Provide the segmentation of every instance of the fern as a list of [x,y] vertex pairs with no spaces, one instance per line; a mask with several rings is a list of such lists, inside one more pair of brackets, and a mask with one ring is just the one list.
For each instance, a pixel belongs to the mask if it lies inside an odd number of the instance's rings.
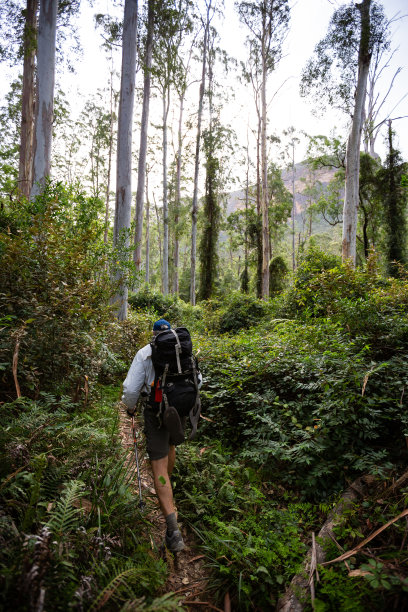
[[[160,573],[157,568],[129,560],[124,563],[113,560],[110,564],[101,564],[96,570],[101,582],[109,581],[106,585],[90,605],[89,612],[95,612],[101,609],[109,602],[115,604],[115,609],[119,609],[119,604],[135,602],[141,595],[158,587],[161,580]],[[131,607],[128,609],[141,609]]]
[[65,533],[73,530],[77,526],[80,510],[81,509],[74,506],[84,494],[84,483],[80,481],[74,480],[68,483],[65,488],[60,499],[52,510],[52,514],[46,525],[55,536],[60,537]]
[[167,612],[175,610],[180,610],[180,602],[182,598],[170,592],[158,598],[156,598],[149,604],[145,603],[145,598],[143,597],[136,600],[125,602],[120,612]]

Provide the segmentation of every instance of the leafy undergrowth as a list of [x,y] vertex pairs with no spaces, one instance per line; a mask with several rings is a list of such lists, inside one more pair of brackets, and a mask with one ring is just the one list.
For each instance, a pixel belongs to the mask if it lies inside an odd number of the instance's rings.
[[13,403],[2,405],[0,415],[1,427],[0,551],[1,609],[29,610],[42,608],[56,610],[78,609],[97,610],[117,610],[127,605],[139,610],[173,610],[177,604],[177,598],[158,596],[165,582],[167,570],[163,562],[151,555],[148,540],[149,526],[138,510],[138,501],[132,491],[133,467],[128,465],[117,435],[117,413],[113,407],[118,395],[118,388],[105,388],[98,402],[92,407],[78,409],[67,399],[44,395],[37,401],[22,399]]

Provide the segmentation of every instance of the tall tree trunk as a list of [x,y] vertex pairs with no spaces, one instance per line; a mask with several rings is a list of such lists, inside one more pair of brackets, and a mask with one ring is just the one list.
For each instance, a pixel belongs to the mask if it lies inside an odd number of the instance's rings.
[[267,78],[266,55],[266,51],[264,48],[264,41],[262,41],[263,46],[262,53],[262,78],[261,101],[262,112],[261,135],[261,154],[262,176],[262,197],[261,201],[262,219],[262,298],[265,300],[269,298],[269,266],[270,256],[269,239],[268,190],[267,171],[268,171],[267,148],[267,134],[266,130],[267,124],[266,82]]
[[145,281],[147,285],[150,283],[150,207],[148,189],[148,174],[146,174],[146,217],[145,240],[145,248],[146,252],[145,259]]
[[162,282],[164,295],[167,295],[169,290],[169,220],[168,201],[168,191],[167,168],[167,151],[168,145],[167,124],[170,101],[170,83],[167,83],[164,88],[163,95],[163,146],[162,150],[163,158],[163,264],[162,273],[163,277]]
[[107,181],[105,197],[105,218],[104,239],[104,243],[107,244],[108,240],[109,217],[110,199],[110,192],[111,174],[112,164],[113,142],[113,129],[114,117],[113,84],[113,66],[111,70],[110,93],[110,114],[109,137],[108,160]]
[[[155,195],[153,195],[155,208],[157,224],[158,239],[159,251],[159,259],[160,265],[161,271],[163,267],[162,248],[161,234],[160,227],[161,229],[160,217],[156,200]],[[162,279],[162,275],[161,273],[161,277]]]
[[40,0],[40,8],[37,53],[37,88],[35,134],[33,173],[33,185],[29,196],[32,198],[41,193],[45,183],[45,179],[50,176],[51,163],[52,130],[53,116],[55,69],[56,25],[58,5],[58,0]]
[[257,148],[257,173],[256,196],[257,224],[256,232],[257,246],[257,296],[260,300],[262,297],[262,263],[263,259],[262,246],[262,223],[261,200],[261,157],[260,153],[261,143],[261,115],[258,114]]
[[294,142],[292,142],[292,270],[294,271],[296,267],[295,252],[295,214],[296,210],[295,189],[295,179],[294,148]]
[[203,52],[202,71],[199,95],[199,100],[197,122],[196,151],[195,156],[194,185],[193,193],[192,212],[191,250],[191,267],[190,290],[190,301],[193,306],[196,302],[196,263],[197,241],[198,196],[199,154],[200,150],[202,113],[204,93],[205,89],[205,82],[208,38],[210,22],[211,0],[208,0],[203,46]]
[[38,0],[27,0],[24,33],[24,54],[23,75],[22,98],[21,129],[21,133],[19,157],[19,189],[22,195],[28,198],[30,194],[32,183],[33,157],[34,123],[35,77],[35,58],[37,43],[37,20]]
[[361,4],[356,4],[361,16],[361,24],[358,66],[358,75],[352,124],[347,146],[346,161],[345,195],[344,199],[343,216],[342,255],[343,261],[350,259],[355,266],[356,259],[356,246],[357,222],[359,199],[359,179],[361,134],[363,123],[363,117],[367,83],[371,57],[370,46],[370,8],[371,0],[364,0]]
[[147,31],[144,76],[143,103],[142,110],[140,140],[138,166],[138,171],[135,218],[135,230],[134,243],[135,247],[134,254],[134,262],[136,271],[140,271],[141,267],[142,238],[143,224],[144,191],[145,187],[146,173],[147,138],[149,117],[151,78],[151,72],[153,45],[154,21],[154,0],[148,0],[148,27]]
[[[134,100],[136,64],[136,43],[138,8],[138,0],[125,0],[122,49],[121,85],[118,118],[117,167],[116,196],[114,236],[114,242],[117,247],[124,249],[122,259],[127,262],[127,254],[130,243],[131,195],[132,149],[132,131]],[[119,284],[119,292],[115,300],[118,304],[118,320],[125,320],[127,316],[127,303],[128,289],[123,272],[118,272],[117,277]]]
[[180,95],[179,103],[180,102],[178,129],[178,143],[176,163],[176,178],[175,199],[174,222],[175,227],[174,246],[173,256],[174,260],[174,268],[173,293],[178,296],[179,292],[179,226],[178,228],[181,202],[181,179],[182,157],[182,126],[184,107],[185,93],[185,89],[183,89]]

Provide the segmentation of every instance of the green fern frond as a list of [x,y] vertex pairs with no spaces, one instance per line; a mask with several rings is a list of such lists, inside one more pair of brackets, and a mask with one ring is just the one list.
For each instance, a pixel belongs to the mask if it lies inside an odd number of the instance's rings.
[[145,599],[144,597],[134,600],[125,602],[124,606],[120,610],[120,612],[170,612],[176,610],[180,610],[180,601],[183,599],[171,592],[164,595],[162,597],[156,598],[149,604],[145,603]]
[[117,574],[99,594],[90,606],[89,611],[91,612],[95,612],[101,609],[109,600],[113,599],[117,600],[118,598],[123,600],[123,596],[118,596],[118,591],[123,588],[128,591],[129,584],[134,582],[139,579],[144,572],[143,568],[131,567],[131,568],[124,570]]
[[84,494],[84,483],[81,481],[74,480],[67,483],[67,484],[62,494],[61,498],[57,503],[52,511],[52,515],[47,523],[48,528],[57,536],[70,531],[77,525],[80,508],[74,506]]

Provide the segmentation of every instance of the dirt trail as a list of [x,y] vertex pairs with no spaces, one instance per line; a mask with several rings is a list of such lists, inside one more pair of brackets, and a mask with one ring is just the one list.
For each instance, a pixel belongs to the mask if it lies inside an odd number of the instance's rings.
[[[206,593],[209,577],[208,569],[204,565],[204,557],[197,547],[192,535],[186,527],[179,521],[180,526],[186,546],[185,550],[175,556],[165,550],[164,554],[169,569],[169,573],[165,589],[167,593],[171,591],[182,596],[183,608],[188,611],[199,610],[203,612],[213,610],[223,611],[216,607]],[[146,507],[147,516],[152,525],[150,536],[152,550],[159,550],[162,545],[166,527],[164,518],[161,513],[154,490],[152,477],[149,463],[145,449],[145,441],[142,432],[142,417],[135,417],[137,432],[139,464],[141,476],[142,494]],[[131,420],[127,414],[123,404],[119,404],[120,422],[119,428],[123,446],[128,450],[132,466],[135,462]],[[139,492],[135,465],[135,487]]]

